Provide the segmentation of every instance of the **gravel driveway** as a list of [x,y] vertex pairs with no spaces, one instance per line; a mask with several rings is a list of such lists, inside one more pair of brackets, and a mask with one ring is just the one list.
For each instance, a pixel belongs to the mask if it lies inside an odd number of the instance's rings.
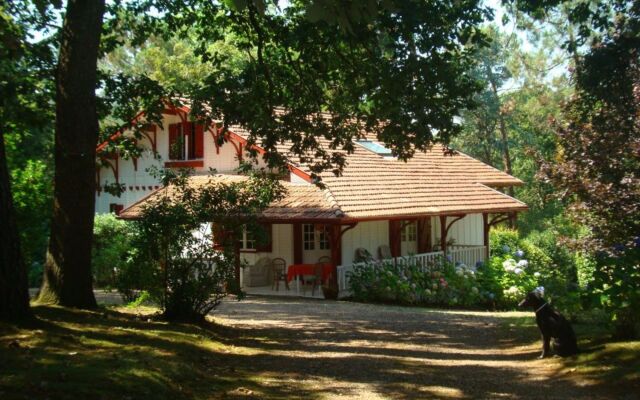
[[583,399],[614,398],[604,387],[573,379],[570,371],[561,371],[561,361],[557,358],[538,360],[539,343],[530,332],[523,333],[521,328],[510,330],[505,323],[510,316],[526,314],[434,310],[377,305],[284,298],[250,297],[240,302],[225,301],[214,315],[215,322],[248,335],[238,341],[238,354],[250,355],[250,363],[241,367],[260,379],[260,384],[274,389],[284,397],[323,398],[411,399],[416,398],[489,398]]

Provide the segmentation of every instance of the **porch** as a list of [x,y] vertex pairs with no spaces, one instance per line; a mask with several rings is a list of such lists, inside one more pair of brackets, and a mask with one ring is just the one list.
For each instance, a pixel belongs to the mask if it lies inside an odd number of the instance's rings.
[[[485,263],[487,251],[486,246],[464,245],[450,245],[446,250],[446,256],[451,262],[464,264],[468,266],[474,266],[479,262]],[[441,251],[435,251],[426,253],[407,256],[402,256],[380,261],[381,262],[389,262],[395,265],[410,265],[419,267],[424,272],[430,270],[441,258],[445,257],[445,252]],[[349,277],[355,266],[360,265],[364,265],[364,263],[359,263],[348,265],[342,265],[337,267],[337,273],[339,293],[339,299],[350,295],[349,287],[350,287]]]
[[[277,291],[272,285],[251,286],[243,285],[243,289],[247,294],[254,295],[261,295],[291,297],[301,297],[323,299],[323,294],[321,288],[317,288],[313,295],[311,285],[304,286],[299,278],[289,282],[289,290],[285,287],[284,282],[280,284]],[[473,266],[478,262],[484,262],[486,255],[486,247],[474,245],[450,245],[447,249],[446,256],[450,258],[452,262]],[[423,270],[427,270],[437,263],[440,258],[445,257],[443,250],[419,254],[401,256],[388,259],[378,260],[374,262],[390,262],[399,265],[405,265],[409,264],[418,266]],[[358,263],[347,265],[341,265],[336,267],[339,292],[339,297],[345,297],[349,295],[349,274]]]

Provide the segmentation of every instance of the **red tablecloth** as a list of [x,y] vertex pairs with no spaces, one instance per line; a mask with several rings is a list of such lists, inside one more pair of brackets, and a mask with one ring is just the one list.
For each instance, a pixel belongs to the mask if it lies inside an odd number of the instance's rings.
[[[294,280],[297,276],[302,275],[314,275],[315,264],[293,264],[288,267],[287,272],[287,280],[290,281]],[[333,273],[334,267],[332,264],[323,264],[322,279],[324,283],[330,276]]]

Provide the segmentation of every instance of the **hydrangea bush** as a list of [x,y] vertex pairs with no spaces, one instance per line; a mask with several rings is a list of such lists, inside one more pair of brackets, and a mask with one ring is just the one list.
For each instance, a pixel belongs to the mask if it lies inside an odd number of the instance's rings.
[[407,257],[404,261],[395,265],[389,261],[382,262],[362,263],[354,266],[354,270],[350,275],[350,286],[354,299],[360,301],[371,301],[392,302],[402,304],[423,304],[472,306],[484,302],[483,293],[477,279],[477,268],[451,262],[442,258],[424,268],[418,267],[411,257]]

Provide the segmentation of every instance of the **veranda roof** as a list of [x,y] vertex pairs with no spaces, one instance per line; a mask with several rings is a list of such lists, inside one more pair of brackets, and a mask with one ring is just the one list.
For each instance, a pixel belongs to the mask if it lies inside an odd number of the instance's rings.
[[[262,213],[261,217],[267,220],[278,221],[301,220],[334,220],[342,216],[341,211],[326,197],[326,192],[313,185],[298,185],[287,182],[281,182],[287,190],[287,197],[274,203]],[[159,188],[119,213],[119,218],[126,219],[137,219],[141,217],[145,206],[151,204],[162,196],[167,194],[171,195],[172,186]],[[217,175],[197,175],[189,177],[189,185],[195,188],[210,184],[239,182],[247,180],[248,176],[216,174]]]
[[[408,185],[407,178],[395,182],[383,177],[379,182],[365,177],[360,181],[353,179],[333,182],[328,189],[321,189],[314,185],[294,184],[287,182],[282,182],[288,192],[285,198],[270,205],[260,217],[270,221],[279,222],[308,221],[331,222],[367,219],[380,219],[417,216],[493,212],[520,211],[527,208],[525,204],[487,186],[469,181],[447,182],[426,180]],[[118,217],[125,219],[136,219],[141,217],[144,206],[151,203],[171,190],[171,187],[158,189],[121,212]],[[212,176],[193,176],[189,178],[189,184],[195,187],[209,183],[214,184],[220,182],[229,183],[248,179],[244,176],[232,175],[216,175]],[[342,203],[336,201],[334,192],[340,193]]]

